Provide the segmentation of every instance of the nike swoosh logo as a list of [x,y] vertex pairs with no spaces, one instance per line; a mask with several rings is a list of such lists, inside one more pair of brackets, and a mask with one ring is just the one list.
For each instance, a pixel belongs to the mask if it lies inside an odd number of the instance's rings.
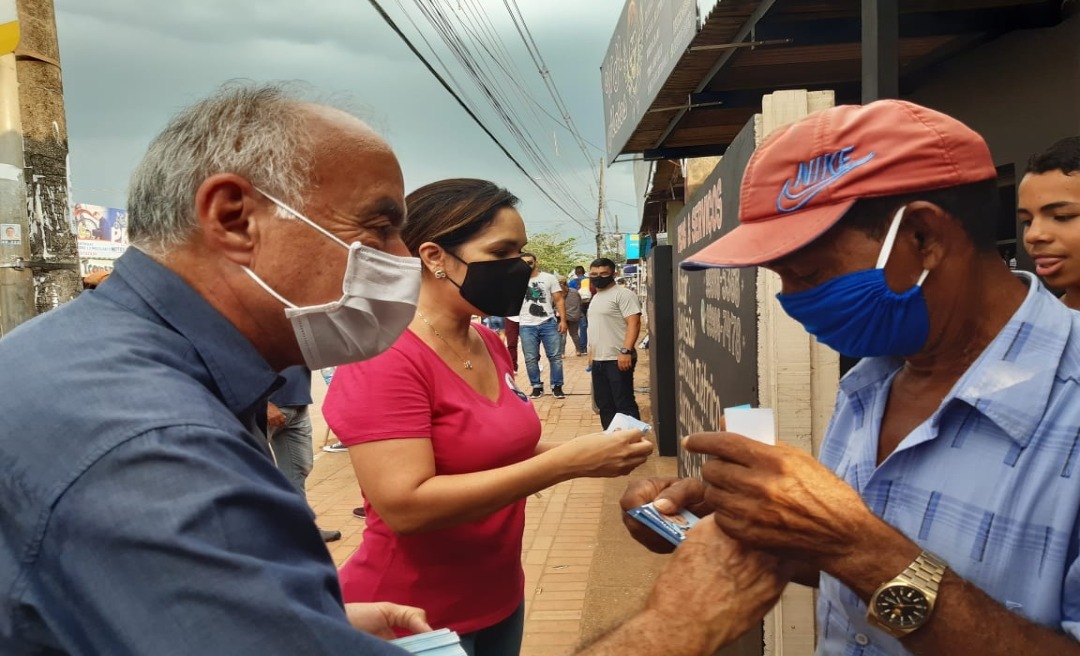
[[778,211],[782,213],[789,213],[801,209],[821,192],[831,186],[853,170],[867,163],[876,156],[876,152],[872,152],[861,159],[848,163],[841,169],[837,171],[830,177],[795,192],[792,191],[793,179],[787,180],[777,198],[776,205]]

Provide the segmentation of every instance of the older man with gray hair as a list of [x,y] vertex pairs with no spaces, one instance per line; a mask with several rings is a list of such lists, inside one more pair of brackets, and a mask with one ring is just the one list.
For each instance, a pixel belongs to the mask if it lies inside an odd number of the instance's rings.
[[[391,148],[362,122],[342,110],[303,101],[281,86],[232,85],[181,113],[154,140],[129,185],[131,249],[118,260],[108,284],[20,327],[0,341],[0,371],[14,381],[0,398],[6,428],[0,435],[0,498],[0,653],[193,655],[197,654],[404,654],[371,634],[393,638],[392,628],[427,631],[422,611],[389,604],[343,606],[335,570],[305,501],[273,465],[265,438],[267,395],[281,384],[277,371],[303,363],[314,369],[368,358],[389,347],[413,317],[420,272],[398,235],[405,214],[402,174]],[[94,349],[84,348],[86,334],[110,335]]]

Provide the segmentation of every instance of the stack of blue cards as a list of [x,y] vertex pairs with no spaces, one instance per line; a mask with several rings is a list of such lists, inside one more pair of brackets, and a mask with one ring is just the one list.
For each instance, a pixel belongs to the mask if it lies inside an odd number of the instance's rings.
[[649,503],[629,510],[626,513],[638,520],[676,546],[686,539],[686,532],[700,520],[697,516],[684,509],[676,515],[666,515],[657,510],[653,504]]
[[468,656],[460,645],[460,638],[457,633],[447,628],[435,631],[414,635],[398,639],[390,642],[414,654],[421,654],[425,656]]

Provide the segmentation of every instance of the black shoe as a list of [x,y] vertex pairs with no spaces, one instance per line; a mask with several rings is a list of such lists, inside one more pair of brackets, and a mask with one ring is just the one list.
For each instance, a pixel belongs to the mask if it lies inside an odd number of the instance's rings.
[[553,386],[553,390],[552,394],[554,398],[559,399],[565,399],[566,397],[563,391],[562,386]]
[[534,399],[538,399],[544,396],[543,387],[534,387],[530,396],[530,398]]
[[364,507],[357,507],[353,509],[352,513],[354,517],[362,519],[366,519],[366,513]]
[[342,535],[340,531],[336,530],[331,530],[319,529],[323,542],[333,542],[341,539]]

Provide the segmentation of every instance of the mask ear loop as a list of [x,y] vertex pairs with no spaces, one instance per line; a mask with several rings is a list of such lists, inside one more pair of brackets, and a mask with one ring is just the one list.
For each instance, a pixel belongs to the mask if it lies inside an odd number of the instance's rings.
[[308,224],[308,225],[342,246],[348,250],[352,247],[330,232],[291,207],[257,187],[254,188],[257,191],[277,206],[298,219]]
[[288,301],[274,290],[258,276],[246,266],[241,266],[242,270],[270,295],[286,306],[293,309],[297,309],[298,306]]
[[[891,255],[902,219],[906,210],[906,206],[900,208],[895,214],[885,238],[882,247],[876,266],[877,269],[883,269],[886,265],[888,260]],[[916,283],[915,287],[921,287],[929,273],[929,269],[924,269],[921,274]]]

